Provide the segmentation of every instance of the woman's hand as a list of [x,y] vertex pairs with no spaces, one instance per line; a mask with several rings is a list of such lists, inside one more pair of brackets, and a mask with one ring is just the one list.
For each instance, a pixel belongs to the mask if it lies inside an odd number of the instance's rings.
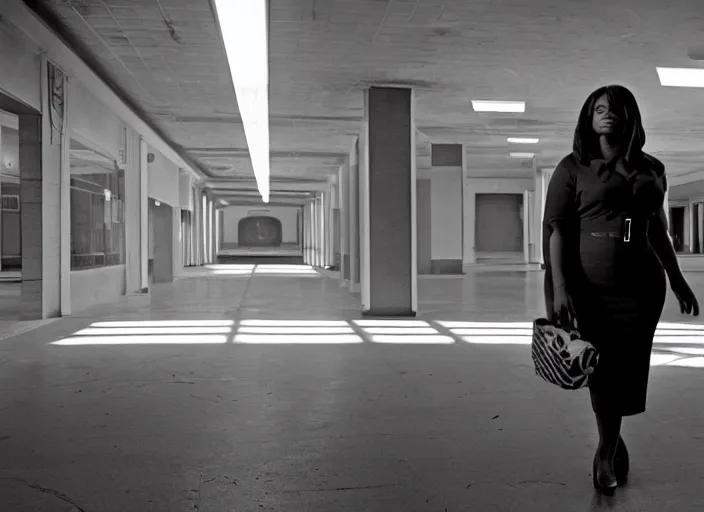
[[692,290],[681,273],[670,280],[671,287],[679,303],[681,312],[683,314],[693,314],[693,316],[699,316],[699,307],[698,302]]
[[576,317],[573,306],[565,287],[563,286],[556,286],[554,289],[552,321],[564,329],[568,330],[576,328]]

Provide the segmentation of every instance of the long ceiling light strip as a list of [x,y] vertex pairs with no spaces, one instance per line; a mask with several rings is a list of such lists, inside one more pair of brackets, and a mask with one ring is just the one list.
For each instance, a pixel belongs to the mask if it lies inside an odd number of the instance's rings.
[[269,87],[267,21],[267,9],[266,0],[214,0],[215,5],[235,90],[258,189],[265,203],[269,203],[270,183],[270,160],[269,105],[268,91]]
[[498,112],[521,113],[525,112],[525,101],[502,101],[480,100],[472,100],[473,109],[477,112]]
[[536,144],[539,142],[539,138],[532,138],[512,137],[508,137],[507,140],[508,143],[519,144]]
[[662,86],[681,87],[704,87],[704,69],[700,68],[678,68],[656,67],[657,72]]

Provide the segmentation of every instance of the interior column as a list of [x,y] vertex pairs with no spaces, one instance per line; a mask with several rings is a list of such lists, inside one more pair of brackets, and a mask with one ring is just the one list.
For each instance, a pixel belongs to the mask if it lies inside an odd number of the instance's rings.
[[365,92],[365,114],[360,143],[359,173],[361,219],[360,240],[362,313],[371,316],[415,316],[417,307],[416,212],[415,132],[413,118],[413,91],[407,88],[372,87]]
[[448,274],[461,275],[463,271],[463,150],[462,144],[432,144],[431,151],[432,167],[430,185],[431,205],[431,274]]
[[349,288],[352,293],[360,293],[360,287],[360,206],[359,171],[359,139],[356,139],[350,155],[348,171],[348,190],[349,194],[348,198],[349,212],[349,247],[350,261]]
[[339,195],[340,219],[340,282],[341,286],[349,286],[350,271],[349,236],[350,231],[349,192],[349,160],[339,167],[338,189]]
[[423,275],[431,274],[432,248],[432,227],[431,204],[431,144],[428,142],[416,143],[416,207],[417,211],[416,215],[417,251],[417,265],[418,273]]

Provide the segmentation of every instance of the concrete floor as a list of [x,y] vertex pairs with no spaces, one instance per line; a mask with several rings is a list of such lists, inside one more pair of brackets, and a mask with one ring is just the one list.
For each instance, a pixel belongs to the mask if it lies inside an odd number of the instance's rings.
[[[299,268],[224,265],[194,272],[173,284],[154,286],[150,297],[130,297],[0,342],[0,511],[85,512],[406,511],[410,512],[505,511],[700,511],[703,503],[704,422],[702,369],[682,366],[699,364],[695,349],[674,362],[672,338],[665,323],[658,343],[661,366],[652,367],[648,413],[626,420],[623,433],[632,454],[632,480],[611,499],[594,493],[589,472],[597,438],[586,391],[568,392],[553,388],[534,375],[526,330],[504,322],[526,322],[542,314],[541,273],[479,268],[461,278],[419,279],[421,325],[359,325],[359,301],[332,280]],[[664,321],[681,322],[670,296]],[[704,300],[704,273],[689,277]],[[704,341],[695,331],[686,340],[689,348]],[[132,322],[93,325],[92,331],[74,334],[96,322]]]

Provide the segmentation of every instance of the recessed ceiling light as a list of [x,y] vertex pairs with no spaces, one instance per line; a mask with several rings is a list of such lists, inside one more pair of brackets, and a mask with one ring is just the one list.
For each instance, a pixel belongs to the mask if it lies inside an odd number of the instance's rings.
[[535,155],[535,153],[531,152],[510,152],[508,157],[515,159],[532,159]]
[[472,100],[473,109],[477,112],[525,112],[525,101],[496,101]]
[[656,67],[657,72],[662,86],[681,87],[704,87],[704,69],[696,68],[672,68]]
[[508,137],[507,140],[508,143],[527,144],[535,144],[539,142],[539,138],[526,138]]

